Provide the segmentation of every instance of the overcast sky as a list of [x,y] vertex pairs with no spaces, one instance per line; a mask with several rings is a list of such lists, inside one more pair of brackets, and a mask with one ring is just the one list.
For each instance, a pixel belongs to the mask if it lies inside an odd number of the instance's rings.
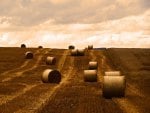
[[145,47],[150,48],[150,0],[0,0],[0,46],[20,46],[21,43],[25,43],[28,46],[35,46],[42,45],[45,47],[50,47],[67,48],[69,44],[73,44],[81,49],[89,44],[92,44],[96,47]]

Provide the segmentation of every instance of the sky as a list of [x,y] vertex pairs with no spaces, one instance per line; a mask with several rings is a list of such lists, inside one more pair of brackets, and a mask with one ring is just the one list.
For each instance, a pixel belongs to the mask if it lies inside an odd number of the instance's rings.
[[91,44],[95,47],[117,47],[150,48],[150,0],[0,0],[0,46],[10,47],[17,46],[17,47],[24,43],[29,47],[38,47],[40,44],[44,47],[57,48],[66,48],[70,45],[74,45],[78,48],[83,48]]

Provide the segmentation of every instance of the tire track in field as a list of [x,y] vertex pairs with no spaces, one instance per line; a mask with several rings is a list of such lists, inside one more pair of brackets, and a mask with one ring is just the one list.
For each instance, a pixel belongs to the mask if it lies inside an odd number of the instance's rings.
[[61,60],[58,65],[58,70],[61,71],[64,65],[66,58],[69,53],[68,49],[67,51],[66,49],[64,53],[63,54],[63,58],[62,56]]
[[[71,73],[73,69],[71,66],[68,72],[69,73],[65,75],[65,76],[59,85],[53,86],[54,87],[50,89],[52,90],[47,90],[46,93],[41,94],[39,98],[38,97],[37,101],[33,101],[30,105],[26,106],[23,108],[16,111],[15,113],[34,113],[44,106],[45,106],[45,105],[47,102],[48,101],[55,96],[55,95],[60,88],[65,82],[69,77],[69,76]],[[62,69],[66,60],[66,58],[68,54],[69,51],[67,50],[65,50],[62,57],[59,62],[58,65],[58,70],[61,71],[62,71]]]
[[[5,78],[5,76],[11,75],[12,76],[14,72],[15,74],[15,71],[23,70],[24,68],[28,67],[28,66],[31,61],[32,60],[26,60],[21,66],[15,69],[9,70],[3,73],[2,73],[0,77],[3,78],[8,79],[7,78],[7,77]],[[40,50],[37,50],[35,53],[35,55],[40,53]],[[3,82],[3,79],[1,79],[1,82]],[[8,77],[8,78],[9,78],[10,77]],[[4,79],[4,81],[5,81],[5,80]]]
[[[60,88],[60,89],[54,97],[52,98],[51,99],[45,107],[40,110],[39,113],[74,113],[81,113],[79,112],[78,111],[79,105],[81,101],[80,100],[82,97],[91,96],[91,92],[93,94],[92,90],[93,88],[93,84],[90,84],[83,82],[83,71],[85,68],[89,60],[89,56],[79,56],[75,57],[71,57],[74,58],[74,63],[72,63],[73,70],[72,70],[70,74],[68,72],[68,77],[64,83]],[[92,104],[93,106],[93,103],[84,103],[85,101],[85,99],[83,99],[83,103],[81,103],[81,107],[82,106],[86,105],[85,108],[87,110],[83,110],[85,111],[90,109],[92,107],[87,107],[87,105],[91,105]],[[95,93],[95,87],[94,89],[94,95]],[[96,106],[93,108],[97,107],[98,108],[98,106]],[[85,112],[80,112],[83,113],[87,113]],[[96,110],[100,111],[98,109]],[[85,89],[86,91],[83,90]],[[96,112],[99,113],[101,112]],[[93,113],[92,111],[91,113]],[[90,86],[87,86],[88,85]],[[56,108],[58,109],[55,109]]]
[[[128,97],[123,97],[125,98],[113,98],[112,101],[114,101],[119,107],[120,105],[120,108],[124,111],[126,112],[124,113],[141,113],[138,107],[134,105],[130,102],[131,101],[126,98]],[[126,87],[126,90],[130,90],[134,95],[137,95],[141,97],[141,95],[140,95],[138,90],[136,89],[133,90],[128,87]],[[107,69],[109,69],[106,71],[113,71],[113,68],[112,70],[110,66],[106,64],[107,65]],[[129,83],[126,83],[126,86],[129,86],[127,84]],[[130,86],[132,86],[131,84]]]
[[9,101],[10,101],[17,97],[18,96],[23,94],[31,89],[37,85],[25,85],[26,87],[20,92],[16,92],[15,94],[11,95],[4,95],[4,96],[0,98],[0,105],[5,104]]
[[74,58],[72,58],[70,62],[70,66],[68,70],[67,69],[67,73],[64,74],[64,78],[59,85],[54,88],[52,92],[46,93],[49,95],[47,97],[49,98],[45,99],[45,103],[42,104],[38,107],[40,108],[30,112],[28,113],[41,112],[44,108],[44,107],[48,105],[50,101],[51,101],[56,98],[57,97],[55,97],[57,93],[58,95],[58,93],[64,86],[69,80],[71,78],[70,75],[72,75],[73,71],[74,71],[73,68],[74,62]]
[[145,98],[147,97],[140,92],[142,91],[140,91],[134,86],[128,83],[126,83],[126,85],[129,91],[133,93],[135,95],[139,96],[141,98]]
[[[22,109],[20,109],[14,113],[35,113],[39,111],[41,108],[42,110],[42,107],[46,105],[48,102],[49,101],[53,98],[54,98],[57,93],[57,90],[58,92],[63,84],[67,79],[64,79],[59,85],[55,86],[49,90],[45,93],[40,96],[36,102],[34,102],[31,104],[27,106],[26,106]],[[73,69],[71,69],[67,72],[69,73],[65,76],[69,76],[72,72]]]
[[[81,86],[84,85],[83,78],[83,69],[85,69],[85,64],[86,66],[89,60],[87,56],[78,56],[76,57],[70,57],[72,58],[70,62],[72,62],[70,66],[69,72],[66,72],[67,76],[62,84],[59,88],[47,103],[44,107],[40,109],[38,113],[60,113],[58,112],[65,113],[75,113],[78,108],[79,100],[84,88],[88,86]],[[58,109],[55,109],[56,108]]]
[[[66,77],[63,81],[61,85],[58,89],[46,103],[41,109],[39,109],[37,113],[69,113],[75,113],[76,109],[74,108],[78,107],[77,104],[78,104],[79,96],[76,96],[81,93],[79,92],[78,87],[75,86],[81,84],[82,84],[83,80],[81,83],[80,79],[81,80],[83,64],[85,56],[80,56],[74,57],[72,55],[70,61],[68,57],[68,59],[66,63],[67,64],[69,65],[65,65],[70,68],[65,70],[64,71],[66,75]],[[82,63],[81,64],[81,65],[78,64]],[[69,64],[68,61],[69,60]]]
[[[90,53],[90,54],[92,61],[97,61],[98,63],[97,73],[98,75],[98,82],[99,80],[102,84],[102,82],[103,77],[101,71],[99,70],[103,70],[101,68],[101,66],[103,62],[102,60],[99,61],[94,52],[96,51],[92,50]],[[100,58],[99,57],[99,59],[100,59]]]
[[[126,97],[122,98],[113,98],[112,100],[118,105],[119,105],[122,110],[126,112],[124,113],[141,113],[141,109],[140,111],[139,106],[136,106]],[[140,93],[140,91],[131,84],[130,85],[127,81],[126,84],[126,92],[127,90],[130,91],[131,94],[134,94],[134,96],[138,96],[139,98],[144,97],[144,95]],[[107,63],[105,58],[104,62],[105,62],[104,66],[105,64],[107,71],[113,71],[112,67],[108,64],[108,61]],[[112,61],[111,63],[113,63]]]
[[[150,99],[149,95],[145,94],[142,90],[144,89],[140,89],[142,88],[138,86],[138,81],[137,84],[132,82],[132,80],[131,80],[127,77],[127,82],[126,85],[127,86],[126,90],[127,88],[126,92],[126,96],[129,102],[130,103],[134,105],[136,108],[137,106],[138,111],[141,113],[149,113],[150,109],[149,107],[150,103]],[[121,66],[121,70],[126,73],[127,73],[127,76],[131,76],[132,76],[132,74],[128,74],[128,70],[125,69],[125,70],[123,70],[124,68]],[[141,81],[142,83],[142,79],[140,79]],[[110,59],[112,58],[110,57],[109,57]],[[139,71],[137,70],[136,70],[137,72]],[[116,62],[115,64],[117,64]],[[112,61],[113,63],[113,60]]]
[[[117,108],[119,108],[112,104],[114,103],[112,100],[109,106],[109,109],[111,110],[108,110],[107,102],[101,99],[99,94],[100,94],[98,90],[100,89],[100,84],[98,83],[86,83],[82,80],[83,78],[83,71],[85,68],[89,60],[89,56],[77,56],[79,57],[74,57],[74,62],[73,71],[69,74],[67,75],[69,76],[62,86],[58,91],[48,103],[38,113],[79,113],[104,113],[103,111],[104,108],[106,111],[105,113],[123,113],[118,110],[120,112],[116,112]],[[105,103],[105,105],[102,104]],[[114,111],[111,111],[112,110]],[[110,112],[107,112],[108,111]]]
[[87,52],[90,52],[90,55],[92,59],[90,60],[92,61],[96,61],[97,59],[97,58],[94,54],[94,50],[90,50]]
[[119,99],[115,98],[114,97],[113,101],[120,106],[120,108],[124,110],[125,112],[126,113],[141,113],[141,110],[140,112],[139,107],[134,105],[125,97],[126,98],[117,98]]
[[111,100],[106,100],[106,99],[102,97],[102,91],[101,86],[102,86],[101,84],[103,80],[103,75],[101,71],[102,71],[101,67],[102,63],[102,60],[101,60],[103,56],[102,53],[99,53],[97,54],[98,51],[91,51],[90,56],[93,61],[93,59],[98,62],[98,72],[99,82],[93,83],[89,83],[89,85],[84,87],[86,88],[84,89],[83,89],[85,94],[81,96],[80,103],[81,101],[81,103],[78,109],[77,113],[121,113],[123,112],[118,105],[117,105]]
[[[37,86],[38,85],[29,85],[25,84],[26,87],[24,88],[22,92],[18,92],[12,95],[9,95],[5,96],[7,95],[1,96],[0,101],[0,105],[7,103],[7,102],[12,100],[17,97],[23,94],[28,91]],[[28,71],[30,71],[38,67],[39,62],[42,60],[42,56],[41,54],[38,58],[38,59],[32,68],[26,69],[25,70],[21,72],[17,72],[15,75],[15,76],[7,78],[8,79],[4,79],[6,80],[2,82],[7,82],[12,80],[12,79],[17,77],[22,76],[22,74]],[[49,52],[46,50],[45,49],[44,54],[47,54]]]
[[[5,82],[9,81],[16,77],[22,76],[22,74],[28,71],[35,69],[38,65],[42,58],[42,55],[38,56],[37,60],[33,66],[31,68],[29,67],[26,69],[22,71],[19,71],[13,74],[13,73],[10,74],[12,75],[2,80],[2,83]],[[47,54],[47,51],[42,52],[45,54]],[[29,63],[25,63],[27,64]],[[28,65],[26,65],[26,66],[27,66]]]
[[[28,60],[26,60],[21,66],[15,69],[10,70],[3,73],[2,74],[2,75],[6,75],[7,74],[21,69],[27,66],[30,61]],[[40,53],[40,50],[37,50],[35,53],[35,55]]]

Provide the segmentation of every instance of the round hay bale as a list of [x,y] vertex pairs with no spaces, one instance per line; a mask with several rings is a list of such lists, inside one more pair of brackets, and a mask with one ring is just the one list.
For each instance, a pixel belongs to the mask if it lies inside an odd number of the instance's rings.
[[105,98],[118,97],[124,97],[125,95],[125,91],[126,83],[125,76],[104,76],[103,86],[102,89],[102,93]]
[[89,64],[89,69],[97,69],[98,67],[98,62],[94,61],[90,61]]
[[42,49],[44,47],[42,46],[38,46],[39,49]]
[[93,49],[93,45],[88,45],[88,49],[91,50],[89,49]]
[[32,59],[33,57],[33,53],[30,51],[29,51],[25,53],[25,58],[28,59]]
[[21,44],[21,48],[26,48],[26,45],[25,44]]
[[105,71],[105,76],[120,76],[121,74],[121,72],[119,71],[107,71],[106,73]]
[[87,82],[97,82],[97,70],[84,70],[84,81]]
[[55,57],[51,57],[49,55],[46,59],[46,64],[49,65],[54,65],[56,62],[56,58]]
[[46,69],[43,73],[41,77],[42,81],[45,83],[59,83],[61,80],[61,75],[59,71],[50,69]]
[[75,46],[71,45],[69,45],[68,49],[75,49]]
[[78,49],[77,51],[77,55],[80,56],[84,56],[85,52],[85,49]]
[[77,50],[73,49],[72,51],[71,49],[71,56],[77,56]]

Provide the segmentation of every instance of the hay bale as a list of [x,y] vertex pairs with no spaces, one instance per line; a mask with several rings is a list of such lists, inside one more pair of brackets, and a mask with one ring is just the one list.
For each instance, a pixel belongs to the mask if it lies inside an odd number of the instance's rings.
[[51,57],[49,55],[46,59],[46,64],[49,65],[54,65],[56,62],[56,58],[55,57]]
[[84,56],[85,54],[85,49],[77,49],[77,55],[80,56]]
[[26,45],[25,44],[21,44],[21,48],[26,48]]
[[61,80],[61,73],[59,71],[50,69],[46,69],[43,73],[41,77],[42,81],[45,83],[59,83]]
[[77,50],[73,49],[72,51],[71,49],[71,56],[77,56]]
[[88,50],[89,50],[93,49],[93,45],[88,45]]
[[71,52],[71,56],[84,56],[85,52],[85,49],[72,49]]
[[97,69],[98,67],[98,62],[94,61],[90,61],[88,67],[89,65],[89,69]]
[[84,70],[84,81],[87,82],[97,82],[97,70]]
[[42,46],[38,46],[39,49],[42,49],[44,47]]
[[107,71],[106,73],[105,71],[105,76],[120,76],[121,74],[121,72],[119,71]]
[[103,86],[102,89],[102,93],[105,98],[118,97],[124,97],[125,95],[125,91],[126,83],[125,76],[104,76]]
[[33,52],[29,51],[28,50],[25,54],[25,58],[28,59],[32,59],[33,57]]
[[71,45],[69,45],[68,49],[75,49],[75,46]]

